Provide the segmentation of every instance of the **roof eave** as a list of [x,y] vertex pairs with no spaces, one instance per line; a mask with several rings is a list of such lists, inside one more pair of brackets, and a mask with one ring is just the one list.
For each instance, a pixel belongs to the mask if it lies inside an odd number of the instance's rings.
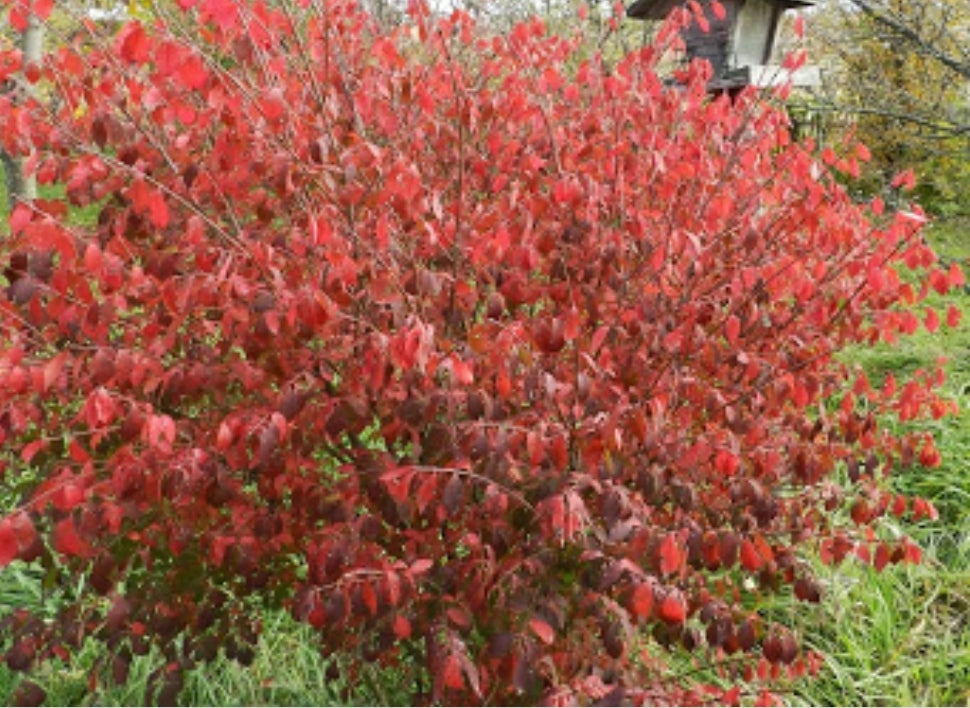
[[[650,20],[663,20],[676,7],[686,4],[686,0],[635,0],[627,9],[627,16],[633,19]],[[816,0],[768,0],[777,4],[781,4],[785,10],[812,6],[816,4]]]

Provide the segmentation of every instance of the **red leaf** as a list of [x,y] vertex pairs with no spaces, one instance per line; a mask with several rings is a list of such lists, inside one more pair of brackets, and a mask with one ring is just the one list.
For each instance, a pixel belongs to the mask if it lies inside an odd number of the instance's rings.
[[740,552],[740,558],[742,566],[746,569],[752,572],[756,572],[762,568],[765,562],[764,558],[760,554],[751,540],[746,537],[742,542]]
[[16,3],[11,8],[9,12],[9,22],[12,28],[18,32],[22,33],[29,27],[29,15],[23,3]]
[[134,22],[126,26],[118,36],[118,39],[120,43],[119,52],[123,59],[132,63],[144,63],[149,57],[149,39],[140,23]]
[[661,602],[658,609],[658,615],[663,621],[674,624],[684,622],[686,618],[686,604],[678,591],[672,591],[665,596]]
[[268,121],[275,121],[284,114],[286,109],[281,91],[276,90],[269,93],[260,100],[260,108],[263,115]]
[[20,550],[16,535],[12,524],[8,518],[0,519],[0,568],[4,567],[17,558]]
[[11,235],[19,235],[23,230],[32,220],[33,212],[31,208],[24,202],[18,202],[14,207],[9,217],[8,223]]
[[50,360],[43,366],[42,375],[39,381],[35,381],[35,389],[38,389],[38,393],[47,393],[50,389],[57,381],[63,368],[66,358],[63,354]]
[[880,543],[876,548],[875,555],[872,564],[876,571],[879,572],[883,570],[890,561],[891,553],[886,543]]
[[208,72],[201,58],[193,55],[185,58],[178,68],[178,76],[185,87],[189,89],[196,90],[200,89],[205,86],[208,79]]
[[168,207],[162,194],[157,188],[150,186],[142,179],[136,179],[129,189],[128,196],[136,210],[143,214],[147,214],[152,225],[160,229],[164,228],[168,225],[170,218]]
[[387,472],[381,476],[381,480],[384,484],[389,494],[394,501],[399,504],[406,504],[410,497],[409,491],[414,472],[409,469],[398,469]]
[[736,455],[726,450],[721,450],[716,453],[715,460],[715,467],[721,475],[731,477],[736,474],[738,467],[738,459]]
[[377,615],[378,605],[378,601],[376,593],[371,583],[367,582],[362,582],[360,588],[361,598],[371,616]]
[[238,22],[238,10],[235,4],[232,0],[203,0],[202,5],[202,16],[205,21],[213,21],[221,30],[226,31],[233,27]]
[[915,186],[915,173],[911,170],[907,170],[897,174],[892,181],[891,186],[895,189],[904,189],[908,191],[912,190]]
[[9,697],[9,705],[16,706],[42,706],[47,696],[46,691],[39,685],[35,682],[30,680],[23,680],[17,687]]
[[468,612],[462,608],[454,606],[446,608],[444,615],[445,614],[452,624],[460,629],[466,630],[472,626],[472,619]]
[[47,440],[39,439],[29,443],[22,448],[20,457],[24,462],[29,464],[35,455],[47,446]]
[[956,306],[951,304],[948,307],[946,315],[946,322],[948,327],[953,328],[959,326],[962,318],[962,313]]
[[234,436],[231,428],[224,420],[220,425],[218,430],[216,444],[217,450],[224,451],[229,448],[233,441]]
[[421,575],[429,571],[433,567],[434,563],[429,559],[418,559],[411,564],[409,571],[413,576]]
[[939,516],[938,512],[934,505],[924,498],[920,497],[913,498],[913,520],[918,521],[925,517],[933,521],[937,520]]
[[948,293],[950,288],[950,282],[949,275],[945,272],[941,270],[934,270],[929,275],[930,286],[939,294],[944,295]]
[[545,644],[550,645],[555,641],[555,631],[548,623],[538,618],[532,618],[529,622],[529,627],[539,638]]
[[728,318],[725,324],[725,335],[729,344],[736,347],[738,344],[741,326],[740,321],[736,316],[732,314]]
[[82,485],[71,482],[65,482],[52,496],[52,500],[55,508],[61,511],[70,511],[80,504],[85,499],[85,490]]
[[921,563],[923,554],[921,548],[913,543],[905,540],[902,542],[904,545],[904,562],[915,565]]
[[15,512],[6,518],[12,529],[17,540],[18,546],[21,552],[32,547],[37,539],[37,533],[30,516],[23,510]]
[[40,66],[36,63],[29,63],[24,68],[23,75],[29,84],[36,84],[40,79],[42,74]]
[[99,275],[101,270],[102,260],[102,254],[98,244],[92,241],[87,246],[84,254],[83,261],[84,266],[88,273],[92,275]]
[[654,599],[653,591],[650,585],[646,583],[642,583],[635,588],[630,599],[630,608],[636,617],[645,619],[650,617]]
[[922,447],[919,456],[919,461],[922,466],[932,468],[938,467],[941,463],[942,460],[941,455],[932,440],[931,440]]
[[461,663],[458,657],[453,654],[449,654],[446,658],[442,671],[441,678],[444,685],[448,688],[456,690],[462,690],[465,686],[464,678],[461,669]]
[[966,281],[960,265],[957,263],[951,263],[948,274],[950,287],[953,288],[963,287],[966,283]]
[[500,398],[506,399],[510,396],[512,389],[511,380],[506,370],[503,368],[498,371],[496,385],[496,391]]
[[53,536],[53,543],[55,550],[59,553],[69,556],[87,556],[91,550],[89,544],[78,535],[75,525],[71,517],[68,517],[58,522],[54,529]]
[[419,512],[423,513],[428,506],[434,501],[437,495],[438,485],[439,479],[437,474],[425,474],[420,480],[418,487],[414,496]]
[[164,453],[170,453],[176,437],[176,428],[174,420],[170,416],[164,415],[151,415],[144,429],[147,445]]
[[412,631],[411,623],[407,618],[399,614],[395,616],[393,623],[393,632],[398,639],[406,639],[410,638]]
[[397,572],[391,570],[387,570],[384,578],[387,595],[387,602],[392,606],[397,606],[401,600],[401,586],[400,577]]
[[670,532],[661,543],[659,550],[660,566],[661,573],[664,575],[670,575],[680,570],[686,558],[686,551],[680,547],[677,541],[676,534]]

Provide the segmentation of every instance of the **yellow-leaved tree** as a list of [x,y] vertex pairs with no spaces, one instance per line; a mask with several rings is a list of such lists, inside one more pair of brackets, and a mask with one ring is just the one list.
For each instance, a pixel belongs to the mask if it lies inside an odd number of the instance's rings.
[[814,106],[825,114],[830,139],[841,133],[852,134],[869,146],[873,157],[867,168],[867,185],[874,190],[884,187],[899,170],[915,167],[921,182],[921,197],[933,211],[965,210],[970,183],[970,0],[825,0],[814,15],[811,35],[813,60],[822,66],[824,81]]

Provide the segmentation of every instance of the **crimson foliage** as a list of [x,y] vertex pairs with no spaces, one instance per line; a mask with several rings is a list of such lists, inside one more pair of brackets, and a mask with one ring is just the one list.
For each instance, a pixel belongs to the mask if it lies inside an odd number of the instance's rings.
[[[919,558],[915,545],[882,534],[878,517],[933,511],[885,491],[890,469],[939,461],[931,437],[889,430],[882,421],[945,415],[949,406],[933,393],[938,373],[872,383],[833,356],[849,343],[887,341],[921,326],[915,308],[928,292],[961,283],[960,271],[942,272],[919,235],[921,216],[853,205],[833,175],[854,170],[865,149],[839,156],[792,142],[784,110],[754,95],[709,98],[700,64],[668,88],[654,72],[670,32],[609,70],[578,38],[549,37],[535,20],[502,37],[484,36],[461,14],[439,19],[414,6],[410,25],[384,35],[347,2],[179,1],[180,15],[148,24],[133,20],[109,38],[94,27],[29,71],[44,103],[3,104],[5,146],[12,154],[28,154],[41,184],[65,184],[65,198],[18,206],[10,217],[0,365],[3,484],[21,495],[0,523],[0,566],[19,558],[60,573],[80,594],[48,617],[14,609],[2,619],[7,665],[26,671],[95,637],[108,648],[100,671],[123,681],[132,654],[161,649],[153,700],[175,700],[184,670],[218,654],[251,661],[262,609],[280,606],[318,630],[322,652],[340,651],[352,664],[420,660],[430,683],[416,701],[736,701],[742,682],[807,668],[792,632],[758,615],[763,600],[780,592],[817,602],[820,591],[806,559],[814,550],[832,562],[853,555],[877,565]],[[667,663],[675,645],[733,671],[720,689],[672,672]],[[97,216],[90,226],[69,225],[68,215],[80,207]],[[20,69],[17,56],[5,55],[4,72]]]

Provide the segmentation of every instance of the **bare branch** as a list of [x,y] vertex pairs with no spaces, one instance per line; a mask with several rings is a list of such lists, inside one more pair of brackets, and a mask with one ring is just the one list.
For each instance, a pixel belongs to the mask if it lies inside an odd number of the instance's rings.
[[927,41],[924,37],[902,18],[878,6],[870,0],[849,0],[853,5],[875,21],[891,30],[911,43],[918,52],[937,61],[952,71],[970,80],[970,61],[966,57],[960,58],[941,49],[940,44]]

